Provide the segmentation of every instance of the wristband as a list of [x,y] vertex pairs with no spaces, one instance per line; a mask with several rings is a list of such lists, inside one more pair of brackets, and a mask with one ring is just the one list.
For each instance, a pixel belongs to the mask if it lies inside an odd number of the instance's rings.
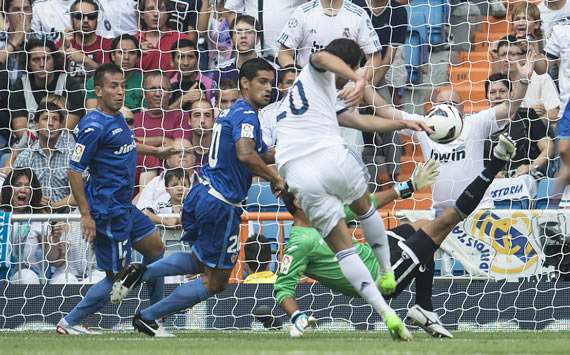
[[398,197],[403,199],[411,197],[414,191],[414,188],[411,180],[407,180],[409,181],[397,183],[394,187],[395,192],[397,193]]

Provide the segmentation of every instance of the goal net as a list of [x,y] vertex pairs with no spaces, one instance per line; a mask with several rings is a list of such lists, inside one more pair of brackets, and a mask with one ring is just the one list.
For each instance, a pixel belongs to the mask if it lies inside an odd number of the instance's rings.
[[[232,41],[251,32],[246,18],[243,29],[236,30],[235,14],[241,12],[254,17],[254,52],[267,58],[282,73],[274,41],[280,36],[279,25],[293,29],[300,25],[292,16],[298,1],[283,1],[283,18],[278,20],[267,0],[262,10],[247,1],[211,1],[185,14],[181,8],[195,2],[177,0],[173,11],[169,1],[158,1],[158,11],[173,25],[191,25],[184,43],[166,27],[153,32],[146,27],[153,21],[144,15],[156,10],[142,9],[135,22],[146,23],[131,36],[109,39],[114,16],[101,0],[97,20],[110,22],[106,32],[97,26],[101,46],[78,43],[74,33],[41,35],[42,15],[26,9],[13,10],[27,20],[18,20],[5,3],[0,41],[0,116],[7,117],[0,140],[5,165],[15,168],[3,170],[0,222],[0,330],[52,329],[106,273],[97,268],[92,246],[82,238],[79,212],[65,199],[71,193],[66,177],[69,158],[82,153],[74,150],[72,129],[85,113],[97,107],[98,92],[92,77],[96,66],[109,60],[122,65],[128,80],[123,111],[138,141],[150,145],[192,147],[192,153],[167,161],[138,157],[135,205],[156,215],[167,254],[191,249],[180,240],[179,206],[173,206],[164,173],[180,166],[188,174],[207,164],[214,117],[238,97],[239,59],[233,59],[241,44]],[[560,185],[556,122],[566,104],[559,99],[566,71],[557,72],[549,65],[544,74],[534,74],[530,81],[532,89],[511,119],[521,124],[492,123],[477,144],[482,155],[473,160],[483,161],[489,154],[498,130],[503,127],[526,149],[518,151],[516,159],[523,161],[492,184],[478,210],[453,229],[436,254],[432,306],[449,330],[487,331],[498,330],[570,330],[570,274],[569,213],[564,209],[567,198]],[[519,101],[512,99],[524,79],[513,74],[527,59],[535,62],[535,72],[546,62],[545,49],[549,46],[554,20],[540,26],[540,13],[533,3],[516,2],[505,8],[500,1],[449,2],[438,0],[413,0],[397,7],[404,10],[404,24],[388,32],[404,31],[403,43],[381,44],[395,57],[382,64],[388,69],[374,87],[385,102],[377,108],[371,102],[360,105],[361,114],[376,114],[389,107],[424,116],[437,103],[453,104],[465,111],[465,120],[482,120],[459,138],[480,134],[489,115],[498,115]],[[279,274],[293,221],[282,202],[274,197],[268,184],[255,178],[244,207],[239,237],[239,254],[227,290],[189,309],[166,317],[163,325],[172,330],[217,329],[263,329],[288,325],[288,318],[275,301],[270,273]],[[390,190],[395,182],[408,180],[417,164],[435,158],[446,170],[449,162],[465,161],[464,169],[432,190],[418,191],[410,199],[395,201],[379,209],[387,229],[424,219],[433,219],[440,211],[431,207],[443,190],[455,191],[477,162],[468,160],[467,143],[427,153],[427,135],[422,143],[417,134],[349,134],[345,135],[360,154],[369,171],[371,193]],[[363,300],[335,293],[310,278],[302,277],[295,293],[300,309],[317,317],[320,330],[386,330],[381,318]],[[88,326],[119,331],[131,329],[132,316],[150,303],[145,285],[132,291],[120,305],[108,305],[85,322]],[[389,303],[403,319],[415,301],[415,282]],[[197,275],[166,277],[166,294]],[[64,120],[57,125],[42,120],[58,106]],[[274,89],[274,99],[281,97],[285,79],[279,78]],[[263,277],[252,275],[255,261],[267,268]],[[41,190],[50,202],[34,200],[32,192]],[[30,21],[33,15],[33,28],[14,26],[15,21]],[[350,225],[354,237],[364,240],[357,224]],[[454,94],[444,100],[437,96],[447,88]],[[43,86],[36,79],[40,73],[47,74]],[[396,18],[396,0],[388,8]],[[78,19],[90,21],[77,7]],[[133,251],[133,261],[141,261],[143,256]],[[55,74],[68,80],[50,82]],[[29,168],[34,174],[21,173]]]

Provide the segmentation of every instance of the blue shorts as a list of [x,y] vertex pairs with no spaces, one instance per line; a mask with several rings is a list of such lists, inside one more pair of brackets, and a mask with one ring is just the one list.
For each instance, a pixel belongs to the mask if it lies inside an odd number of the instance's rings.
[[152,221],[133,205],[125,208],[120,215],[109,217],[94,217],[96,228],[96,237],[93,244],[98,268],[103,270],[118,273],[122,268],[130,263],[131,259],[131,250],[132,244],[154,233],[157,228]]
[[570,104],[568,104],[561,118],[558,123],[558,135],[559,139],[564,140],[570,140]]
[[184,232],[181,240],[192,244],[192,251],[204,265],[210,268],[221,269],[233,269],[239,253],[239,231],[242,209],[224,202],[209,194],[209,187],[202,184],[195,184],[184,201],[182,216],[182,223]]

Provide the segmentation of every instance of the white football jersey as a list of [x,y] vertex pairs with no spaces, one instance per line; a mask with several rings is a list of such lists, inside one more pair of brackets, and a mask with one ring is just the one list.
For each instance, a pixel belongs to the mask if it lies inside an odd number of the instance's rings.
[[317,52],[325,47],[336,38],[347,38],[356,41],[367,55],[381,51],[381,47],[378,37],[365,10],[349,1],[345,0],[342,7],[336,16],[328,16],[324,11],[319,0],[314,0],[297,8],[283,30],[277,41],[281,45],[293,49],[297,49],[297,64],[303,67],[308,64],[311,53]]
[[569,60],[570,52],[570,20],[566,20],[565,22],[553,26],[552,32],[550,38],[548,39],[544,51],[549,55],[560,59],[559,77],[560,100],[561,98],[560,112],[564,112],[567,103],[570,97],[570,58]]
[[277,120],[276,118],[279,112],[282,100],[280,100],[275,102],[268,105],[259,111],[258,115],[262,131],[262,138],[264,142],[267,146],[274,146],[276,142],[277,135],[276,137]]
[[[484,142],[494,133],[502,129],[507,123],[499,125],[496,120],[496,113],[494,107],[469,116],[465,117],[463,130],[459,138],[448,144],[440,144],[432,141],[425,132],[419,132],[407,130],[400,131],[400,133],[413,137],[414,141],[421,145],[424,160],[433,159],[439,162],[439,175],[432,189],[433,208],[439,210],[453,206],[456,200],[463,191],[484,168]],[[405,114],[403,119],[410,119],[423,120],[423,116],[411,114]]]
[[277,116],[277,135],[276,158],[277,163],[279,167],[287,162],[316,152],[332,146],[344,145],[345,141],[341,137],[340,128],[337,120],[336,103],[337,99],[334,74],[327,71],[320,72],[312,65],[307,65],[301,72],[294,85],[281,103],[279,112]]
[[[105,38],[113,38],[124,33],[135,34],[138,30],[136,6],[137,8],[137,0],[97,0],[99,7],[99,16],[98,21],[97,34]],[[59,34],[67,28],[71,28],[71,20],[69,10],[75,0],[36,0],[33,5],[32,29],[36,32],[45,33],[53,33],[53,41],[59,40]]]
[[551,35],[553,27],[561,21],[565,21],[566,17],[570,17],[570,1],[566,1],[566,2],[562,8],[558,10],[552,10],[545,6],[544,1],[541,1],[538,5],[539,10],[540,14],[541,25],[544,36],[547,40]]

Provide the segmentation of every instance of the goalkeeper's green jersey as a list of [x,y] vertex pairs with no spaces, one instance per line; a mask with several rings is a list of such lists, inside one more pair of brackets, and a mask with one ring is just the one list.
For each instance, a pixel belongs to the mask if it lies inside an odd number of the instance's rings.
[[[300,278],[304,275],[316,280],[325,286],[333,290],[349,296],[359,297],[358,293],[354,290],[350,282],[345,279],[334,253],[330,249],[323,238],[316,229],[309,227],[298,227],[294,226],[291,230],[288,242],[286,246],[277,279],[274,286],[275,296],[280,304],[287,297],[295,297],[295,290]],[[378,275],[378,265],[371,247],[367,244],[362,244],[353,237],[353,242],[359,255],[375,280]]]

